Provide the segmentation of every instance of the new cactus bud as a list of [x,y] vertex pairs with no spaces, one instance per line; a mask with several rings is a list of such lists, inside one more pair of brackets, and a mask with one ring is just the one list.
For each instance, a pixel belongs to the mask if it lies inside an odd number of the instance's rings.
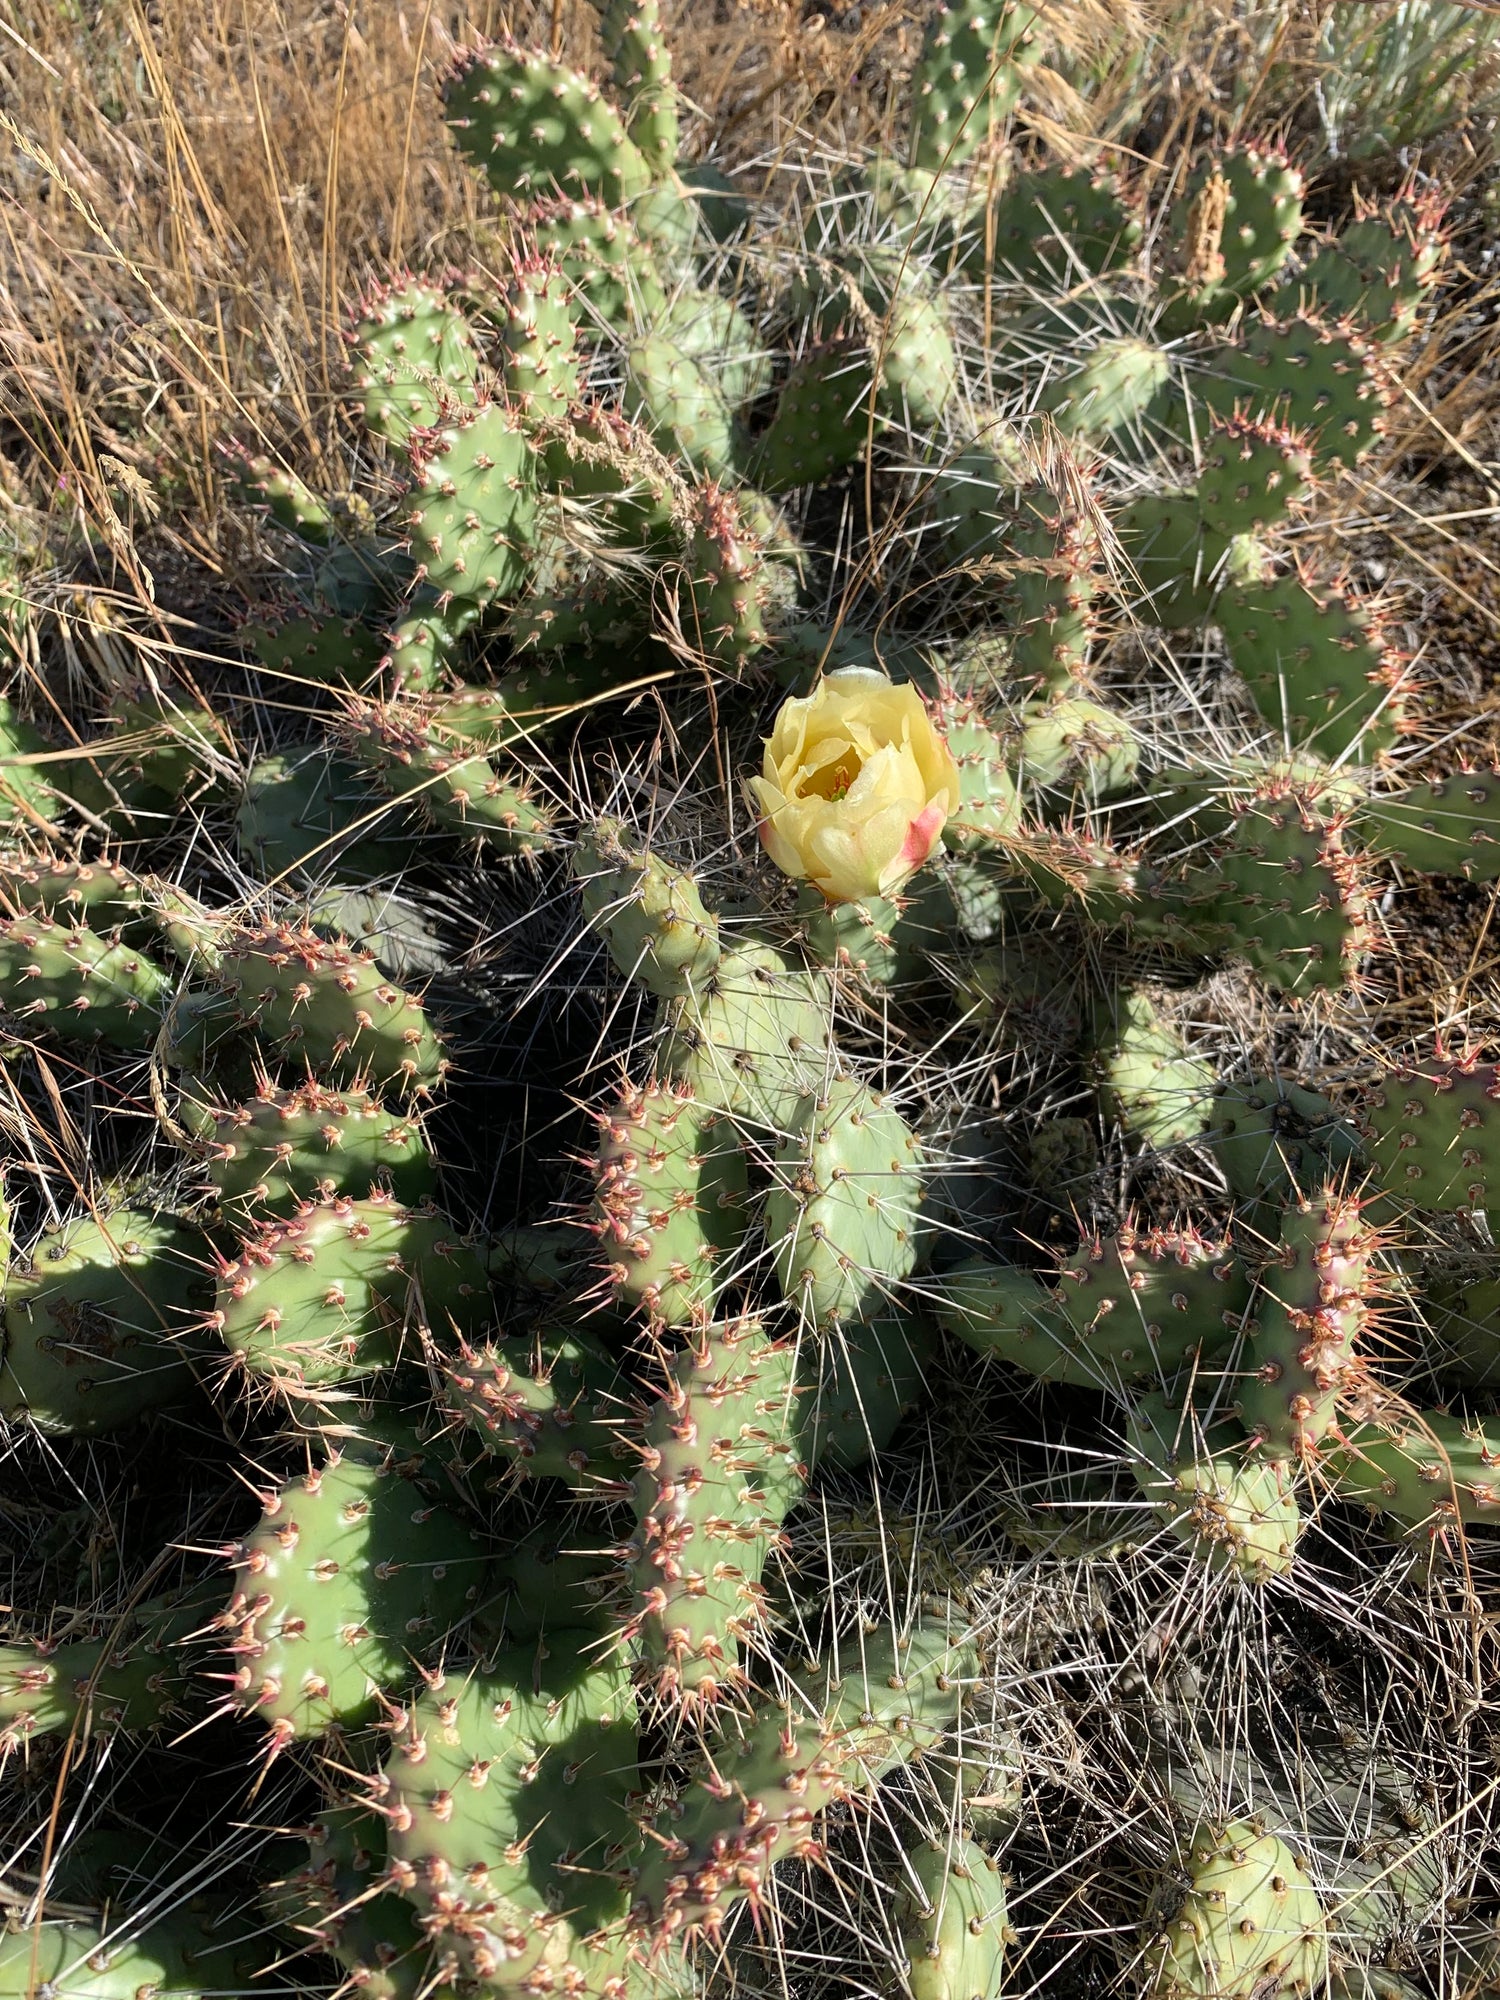
[[1090,1066],[1098,1086],[1101,1111],[1129,1136],[1159,1150],[1196,1139],[1206,1129],[1215,1075],[1213,1065],[1191,1055],[1179,1029],[1165,1019],[1147,993],[1126,991],[1117,996],[1095,1042]]
[[558,265],[549,258],[516,254],[507,271],[501,294],[499,316],[503,351],[502,374],[511,404],[527,423],[564,414],[579,395],[579,363],[576,348],[577,331],[570,305],[571,288]]

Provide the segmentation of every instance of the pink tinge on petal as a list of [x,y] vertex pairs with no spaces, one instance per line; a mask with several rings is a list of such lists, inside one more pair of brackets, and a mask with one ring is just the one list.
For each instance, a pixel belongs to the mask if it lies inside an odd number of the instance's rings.
[[898,858],[899,866],[912,873],[928,859],[941,835],[947,815],[945,798],[927,806],[911,823]]

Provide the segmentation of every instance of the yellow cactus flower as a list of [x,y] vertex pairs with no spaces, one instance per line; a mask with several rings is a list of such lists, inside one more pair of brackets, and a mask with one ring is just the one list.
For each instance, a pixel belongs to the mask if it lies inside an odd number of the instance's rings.
[[831,904],[893,894],[931,856],[960,797],[959,773],[916,688],[893,683],[875,669],[849,666],[826,674],[809,697],[786,700],[766,741],[763,774],[749,781],[760,811],[760,837],[772,860],[789,876],[812,881]]

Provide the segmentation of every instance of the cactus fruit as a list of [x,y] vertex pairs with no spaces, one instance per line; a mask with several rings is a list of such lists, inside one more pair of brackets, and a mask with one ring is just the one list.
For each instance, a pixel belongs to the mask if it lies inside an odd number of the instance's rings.
[[1192,1057],[1179,1031],[1163,1017],[1149,995],[1138,991],[1117,995],[1110,1016],[1095,1039],[1092,1064],[1102,1112],[1129,1136],[1159,1150],[1196,1139],[1207,1127],[1215,1074],[1212,1064]]
[[616,823],[601,821],[580,844],[572,864],[581,888],[585,917],[592,927],[604,933],[617,968],[661,998],[681,998],[706,982],[721,958],[718,919],[704,908],[694,877],[651,854],[630,848]]
[[616,1296],[646,1310],[653,1323],[677,1326],[704,1323],[730,1275],[718,1266],[738,1245],[744,1232],[745,1160],[732,1125],[710,1105],[699,1101],[690,1085],[650,1082],[643,1088],[628,1087],[618,1102],[599,1115],[599,1147],[595,1164],[594,1227]]
[[272,1757],[290,1742],[372,1717],[383,1695],[397,1693],[415,1677],[419,1655],[441,1651],[452,1625],[478,1599],[484,1562],[477,1536],[418,1492],[391,1458],[381,1464],[335,1454],[326,1463],[263,1494],[260,1524],[228,1553],[237,1580],[218,1626],[235,1635],[227,1649],[237,1661],[232,1678],[232,1706],[269,1725],[266,1754]]
[[1421,1412],[1351,1429],[1325,1460],[1335,1494],[1436,1539],[1455,1527],[1491,1525],[1500,1518],[1500,1490],[1495,1469],[1500,1462],[1500,1440],[1492,1447],[1483,1421],[1471,1421],[1443,1412]]
[[1232,661],[1244,679],[1267,722],[1290,748],[1337,761],[1355,749],[1369,759],[1393,744],[1401,730],[1400,675],[1385,648],[1378,623],[1336,588],[1322,592],[1300,573],[1290,572],[1272,582],[1240,585],[1223,593],[1216,611]]
[[634,1593],[622,1636],[636,1645],[658,1695],[676,1709],[699,1710],[748,1685],[740,1648],[760,1634],[765,1622],[764,1566],[780,1542],[782,1521],[800,1496],[808,1474],[800,1446],[795,1344],[770,1342],[756,1323],[736,1320],[700,1333],[668,1365],[654,1405],[647,1407],[634,1441],[642,1462],[635,1486],[636,1526],[629,1543]]
[[1419,1208],[1460,1211],[1490,1206],[1487,1126],[1500,1116],[1500,1069],[1469,1056],[1438,1060],[1420,1069],[1398,1068],[1365,1090],[1356,1110],[1356,1125],[1369,1157],[1391,1195]]
[[1134,1380],[1170,1379],[1194,1357],[1209,1363],[1226,1355],[1249,1296],[1249,1276],[1227,1245],[1192,1233],[1126,1228],[1113,1237],[1084,1239],[1073,1254],[1042,1275],[971,1258],[925,1284],[922,1292],[945,1331],[981,1353],[993,1352],[1039,1378],[1097,1388]]
[[772,1870],[781,1859],[820,1853],[816,1820],[828,1806],[855,1795],[933,1745],[957,1718],[966,1682],[976,1670],[973,1650],[936,1622],[919,1624],[905,1642],[880,1631],[849,1645],[832,1673],[810,1668],[792,1677],[789,1705],[771,1704],[739,1732],[709,1746],[705,1768],[652,1829],[636,1874],[631,1911],[632,1930],[657,1945],[702,1933],[716,1939],[733,1904],[747,1897],[755,1908],[765,1899]]
[[1139,739],[1128,718],[1076,693],[1065,693],[1029,706],[1024,713],[1018,777],[1026,786],[1075,791],[1090,800],[1127,790],[1136,776],[1140,753]]
[[658,1053],[659,1070],[687,1082],[702,1105],[729,1111],[739,1119],[776,1133],[786,1130],[804,1094],[820,1088],[831,1063],[827,1004],[817,982],[786,956],[768,947],[746,945],[724,953],[703,989],[663,1004],[662,1024],[667,1031]]
[[957,1835],[928,1840],[907,1856],[898,1887],[897,1921],[906,1958],[905,1983],[912,2000],[1000,2000],[1004,1990],[1004,1951],[1009,1936],[1004,1882],[995,1861],[974,1839]]
[[1361,1387],[1365,1366],[1358,1348],[1378,1279],[1371,1260],[1377,1245],[1373,1232],[1361,1223],[1359,1200],[1328,1187],[1285,1211],[1278,1243],[1259,1278],[1248,1318],[1236,1409],[1246,1430],[1267,1458],[1313,1459],[1336,1422],[1339,1399]]
[[1188,1888],[1176,1913],[1159,1938],[1147,1947],[1148,1982],[1144,1990],[1149,2000],[1250,2000],[1253,1994],[1269,1990],[1289,1994],[1318,1984],[1326,1974],[1328,1948],[1321,1903],[1304,1866],[1287,1843],[1250,1819],[1201,1827],[1195,1833],[1186,1858]]
[[415,1907],[422,1927],[468,1978],[520,1992],[610,1992],[593,1970],[612,1971],[614,1950],[605,1932],[617,1932],[629,1898],[618,1877],[639,1844],[629,1807],[638,1784],[635,1705],[625,1665],[597,1657],[595,1635],[556,1631],[543,1646],[509,1649],[484,1668],[450,1676],[436,1670],[397,1722],[385,1771],[371,1783],[372,1803],[387,1821],[390,1883]]
[[618,1362],[588,1330],[576,1328],[524,1343],[516,1340],[493,1342],[479,1348],[463,1344],[457,1356],[445,1356],[438,1362],[438,1404],[449,1421],[463,1425],[485,1450],[519,1477],[560,1479],[582,1493],[602,1496],[605,1484],[619,1485],[624,1475],[617,1435],[625,1417],[625,1391]]
[[82,923],[58,921],[35,911],[0,921],[0,1008],[24,1036],[43,1032],[70,1042],[103,1043],[127,1052],[144,1053],[153,1046],[172,997],[172,982],[165,972],[137,947],[97,933]]
[[962,164],[992,139],[1017,103],[1024,71],[1039,62],[1045,50],[1044,29],[1037,11],[1017,0],[959,0],[941,7],[930,17],[913,79],[911,166],[935,174]]
[[829,904],[810,882],[799,890],[800,935],[810,955],[821,965],[852,974],[874,985],[895,984],[912,970],[913,956],[902,910],[889,898],[872,896],[856,902]]
[[180,1402],[194,1393],[196,1345],[190,1339],[193,1322],[200,1319],[209,1293],[201,1247],[190,1232],[143,1208],[121,1207],[43,1231],[24,1261],[11,1271],[4,1302],[4,1344],[0,1364],[0,1414],[26,1418],[45,1433],[86,1434],[114,1430],[153,1410]]
[[923,1169],[917,1139],[895,1109],[857,1081],[834,1081],[823,1093],[803,1099],[776,1153],[773,1184],[766,1200],[766,1228],[783,1294],[816,1322],[863,1317],[880,1298],[888,1297],[916,1266]]
[[439,1080],[447,1067],[438,1038],[417,1000],[385,977],[373,956],[343,943],[329,943],[311,930],[284,926],[235,930],[226,939],[219,985],[235,1006],[241,1024],[268,1038],[286,1055],[331,1082],[347,1079],[422,1093]]
[[233,1107],[184,1102],[182,1117],[206,1149],[206,1169],[220,1206],[238,1215],[288,1213],[303,1202],[341,1194],[362,1198],[381,1186],[403,1204],[421,1203],[435,1192],[434,1167],[419,1120],[409,1113],[388,1110],[365,1089],[335,1092],[313,1082],[288,1090],[265,1081],[252,1099]]
[[413,277],[374,288],[360,303],[348,335],[351,376],[362,398],[365,423],[371,433],[398,447],[405,444],[413,431],[433,427],[449,403],[473,401],[480,369],[475,342],[467,321],[443,286]]
[[118,1730],[156,1734],[191,1712],[195,1658],[185,1650],[185,1642],[203,1630],[216,1605],[213,1583],[136,1605],[118,1620],[106,1638],[0,1645],[0,1765],[15,1750],[42,1736],[76,1734],[81,1738],[104,1737]]
[[1151,1391],[1133,1396],[1126,1434],[1127,1455],[1140,1491],[1172,1534],[1211,1569],[1232,1571],[1254,1585],[1289,1572],[1302,1524],[1292,1471],[1283,1460],[1255,1456],[1231,1425],[1217,1424],[1203,1432],[1191,1408]]
[[452,1326],[471,1332],[487,1311],[488,1291],[482,1262],[443,1217],[429,1209],[408,1210],[382,1191],[358,1201],[342,1196],[303,1205],[288,1220],[261,1224],[240,1242],[234,1258],[221,1260],[212,1322],[251,1376],[287,1393],[358,1381],[396,1365],[407,1350],[418,1351],[418,1329],[428,1329],[441,1340]]

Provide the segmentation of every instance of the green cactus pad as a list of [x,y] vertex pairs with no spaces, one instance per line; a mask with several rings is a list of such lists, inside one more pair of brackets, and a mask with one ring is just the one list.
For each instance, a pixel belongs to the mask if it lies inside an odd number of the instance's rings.
[[1146,624],[1172,630],[1208,621],[1221,592],[1248,564],[1253,575],[1257,567],[1255,546],[1248,537],[1238,541],[1206,528],[1195,493],[1163,496],[1147,495],[1128,502],[1112,520],[1121,554],[1121,584],[1132,611]]
[[141,1995],[171,1994],[179,2000],[204,2000],[219,1994],[274,1997],[285,1990],[283,1974],[259,1977],[266,1965],[268,1940],[259,1925],[248,1930],[243,1910],[221,1900],[195,1899],[142,1923],[116,1907],[110,1910],[108,1924],[77,1918],[34,1924],[0,1937],[0,1992],[9,2000],[27,2000],[44,1992],[71,2000],[135,2000]]
[[1266,1458],[1311,1460],[1336,1423],[1340,1398],[1362,1389],[1367,1379],[1359,1343],[1379,1281],[1371,1262],[1377,1239],[1361,1222],[1359,1202],[1330,1188],[1286,1210],[1272,1258],[1260,1275],[1245,1325],[1246,1341],[1238,1363],[1237,1411],[1244,1427]]
[[116,1618],[106,1638],[0,1645],[0,1758],[40,1737],[74,1735],[85,1740],[123,1731],[156,1734],[183,1721],[195,1707],[194,1667],[203,1664],[186,1650],[184,1642],[205,1628],[223,1594],[217,1582],[143,1603]]
[[736,495],[710,481],[695,494],[690,516],[691,532],[686,558],[690,604],[684,608],[684,632],[692,651],[733,670],[768,643],[764,617],[771,578],[764,559],[761,540],[745,518],[746,512]]
[[1189,1885],[1177,1911],[1160,1937],[1147,1945],[1145,2000],[1252,2000],[1253,1995],[1269,1991],[1288,1995],[1319,1984],[1326,1976],[1328,1947],[1321,1903],[1304,1866],[1286,1842],[1267,1831],[1255,1820],[1200,1826],[1184,1859]]
[[690,1085],[652,1082],[643,1089],[631,1088],[599,1118],[600,1135],[595,1176],[595,1226],[616,1297],[645,1309],[653,1323],[677,1326],[703,1323],[730,1274],[720,1267],[741,1242],[745,1228],[746,1166],[733,1126],[712,1105],[697,1098]]
[[102,931],[133,924],[141,919],[144,891],[141,881],[124,868],[104,861],[64,861],[43,853],[21,853],[0,858],[0,907],[17,914],[39,912],[51,918],[78,919]]
[[681,472],[644,431],[605,405],[585,402],[572,405],[565,417],[538,428],[537,441],[546,475],[559,494],[589,504],[591,518],[613,538],[631,547],[648,548],[671,542],[686,498]]
[[496,315],[499,322],[502,352],[501,373],[512,406],[526,424],[565,413],[579,394],[579,361],[576,348],[577,330],[570,304],[572,287],[555,261],[548,258],[517,253],[506,268]]
[[1500,1125],[1500,1068],[1463,1058],[1441,1059],[1417,1069],[1398,1069],[1365,1090],[1356,1108],[1356,1127],[1384,1188],[1394,1197],[1423,1209],[1460,1211],[1491,1206],[1489,1128]]
[[387,649],[378,634],[358,620],[277,607],[242,628],[262,669],[292,683],[365,689],[377,676]]
[[132,1422],[147,1411],[180,1402],[194,1393],[192,1322],[201,1319],[209,1287],[202,1247],[192,1233],[143,1209],[124,1207],[45,1230],[10,1277],[5,1299],[3,1364],[0,1368],[0,1414],[28,1417],[42,1431],[67,1434],[109,1431]]
[[907,1856],[897,1884],[896,1921],[906,1958],[905,1983],[912,2000],[1000,2000],[1004,1990],[1004,1956],[1008,1933],[1005,1885],[997,1863],[976,1841],[960,1834],[929,1840]]
[[[1049,413],[1065,436],[1092,439],[1135,428],[1169,379],[1168,353],[1135,335],[1116,335],[1100,339],[1075,367],[1052,373],[1040,397],[1040,406]],[[1016,339],[1024,340],[1026,329],[1024,320],[1018,329]]]
[[1357,1140],[1327,1099],[1287,1078],[1256,1076],[1244,1083],[1221,1083],[1215,1095],[1205,1142],[1234,1194],[1244,1201],[1309,1194],[1330,1169],[1349,1165],[1357,1153]]
[[1160,1150],[1195,1139],[1206,1129],[1216,1073],[1213,1064],[1190,1054],[1179,1030],[1165,1019],[1146,993],[1120,993],[1095,1042],[1091,1066],[1104,1116],[1117,1123],[1128,1136]]
[[1302,1523],[1292,1472],[1282,1461],[1255,1458],[1233,1425],[1214,1424],[1204,1436],[1193,1413],[1164,1396],[1147,1392],[1133,1398],[1126,1434],[1127,1454],[1140,1491],[1175,1538],[1212,1569],[1232,1571],[1254,1585],[1290,1572]]
[[1338,761],[1356,748],[1368,760],[1391,747],[1401,733],[1402,717],[1398,669],[1383,640],[1379,621],[1337,587],[1319,587],[1293,571],[1273,581],[1232,587],[1222,594],[1216,614],[1235,668],[1243,676],[1261,713],[1290,749]]
[[333,755],[325,743],[312,742],[259,759],[250,769],[236,819],[236,844],[241,862],[266,881],[320,879],[335,873],[341,881],[359,883],[398,879],[409,862],[410,844],[401,838],[400,816],[379,797],[355,764]]
[[780,1860],[821,1853],[816,1819],[828,1806],[861,1793],[929,1747],[957,1720],[965,1681],[976,1672],[975,1653],[936,1623],[920,1625],[904,1643],[885,1632],[869,1633],[844,1648],[831,1676],[811,1668],[793,1677],[793,1699],[787,1707],[772,1705],[713,1749],[708,1767],[649,1832],[634,1884],[630,1923],[636,1935],[660,1941],[701,1932],[715,1939],[733,1904],[747,1897],[757,1907],[766,1899],[771,1872]]
[[1301,172],[1280,152],[1251,145],[1212,154],[1190,178],[1172,221],[1189,288],[1208,306],[1219,292],[1239,299],[1263,286],[1286,262],[1301,231],[1303,183]]
[[888,898],[870,897],[860,902],[829,904],[810,882],[799,890],[800,935],[810,955],[821,965],[851,974],[874,985],[895,985],[912,971],[913,953],[905,934],[901,910]]
[[1337,990],[1356,974],[1359,958],[1369,945],[1366,880],[1359,859],[1344,846],[1340,822],[1323,817],[1308,792],[1290,783],[1253,798],[1237,812],[1228,842],[1198,878],[1197,914],[1207,926],[1224,926],[1219,945],[1246,959],[1263,978],[1282,991],[1302,994],[1318,988]]
[[239,1021],[278,1046],[286,1055],[331,1080],[348,1079],[425,1092],[447,1068],[438,1039],[415,997],[388,981],[373,957],[344,943],[329,943],[310,930],[282,926],[234,931],[227,936],[219,985],[235,1005]]
[[960,774],[960,798],[944,826],[943,842],[955,850],[974,851],[1005,842],[1019,831],[1023,815],[1015,779],[1010,771],[1008,746],[1000,734],[986,721],[979,703],[960,698],[941,699],[933,712]]
[[771,423],[757,443],[753,463],[754,477],[767,492],[780,493],[821,482],[864,458],[872,430],[868,399],[873,380],[860,350],[846,345],[815,346],[794,363],[783,386]]
[[1232,415],[1216,422],[1204,448],[1197,486],[1198,503],[1208,530],[1231,538],[1241,534],[1259,534],[1282,523],[1306,499],[1312,488],[1312,459],[1297,434],[1275,424]]
[[348,336],[352,382],[362,398],[365,423],[371,433],[401,447],[415,430],[433,427],[450,404],[475,401],[480,360],[468,322],[441,284],[409,277],[395,284],[378,286],[361,300]]
[[409,610],[390,628],[383,664],[392,692],[427,693],[444,685],[463,665],[464,642],[480,615],[478,604],[458,596],[441,607],[431,591],[418,591]]
[[765,1621],[764,1567],[780,1542],[783,1519],[802,1494],[807,1474],[799,1437],[796,1344],[770,1342],[754,1322],[737,1321],[702,1332],[666,1366],[654,1406],[647,1407],[634,1438],[642,1461],[635,1485],[635,1530],[628,1543],[634,1592],[622,1635],[634,1645],[659,1697],[674,1708],[696,1712],[749,1687],[741,1658],[742,1645],[761,1636]]
[[607,208],[617,209],[650,186],[652,174],[618,115],[588,79],[543,54],[503,43],[457,51],[444,91],[448,123],[463,153],[488,176],[494,190],[505,197],[597,196]]
[[812,1356],[805,1355],[799,1377],[798,1435],[809,1467],[857,1468],[880,1458],[909,1407],[920,1397],[937,1341],[929,1322],[904,1301],[865,1320],[840,1323]]
[[534,796],[524,776],[494,764],[443,726],[443,709],[408,704],[384,710],[370,709],[350,718],[343,737],[361,768],[401,806],[415,809],[434,826],[451,837],[477,839],[494,852],[513,858],[532,858],[552,844],[553,810]]
[[625,1390],[618,1361],[585,1329],[577,1328],[524,1341],[513,1340],[468,1347],[440,1362],[439,1406],[450,1421],[464,1425],[485,1449],[518,1476],[560,1479],[581,1492],[595,1494],[629,1476],[616,1438],[625,1418]]
[[1134,781],[1140,760],[1140,741],[1129,718],[1081,695],[1066,693],[1029,705],[1024,712],[1017,775],[1022,784],[1078,793],[1089,799],[1127,790]]
[[251,454],[242,444],[232,443],[224,448],[224,461],[228,482],[237,495],[250,503],[265,506],[276,524],[309,544],[325,547],[333,537],[333,515],[327,501],[312,492],[300,475],[262,454]]
[[1383,208],[1361,213],[1333,239],[1319,247],[1286,290],[1296,293],[1299,303],[1330,318],[1351,319],[1370,337],[1386,347],[1407,339],[1415,331],[1424,302],[1438,277],[1446,249],[1440,200],[1405,193]]
[[489,1292],[482,1262],[443,1217],[428,1209],[409,1210],[378,1192],[358,1202],[343,1196],[304,1206],[290,1220],[265,1224],[245,1238],[236,1257],[221,1263],[213,1322],[251,1375],[287,1392],[365,1379],[398,1363],[406,1350],[417,1351],[419,1327],[444,1337],[454,1325],[461,1333],[476,1331],[488,1312]]
[[737,411],[763,394],[771,383],[771,362],[765,338],[732,298],[686,285],[675,292],[660,320],[660,328],[683,353],[709,370],[730,409]]
[[663,452],[710,478],[732,477],[739,448],[730,407],[721,389],[691,355],[662,333],[650,333],[632,345],[626,356],[625,415],[643,426]]
[[438,595],[440,604],[451,598],[482,604],[516,593],[527,579],[537,526],[537,462],[517,417],[502,401],[484,401],[471,408],[445,411],[437,427],[413,433],[409,446],[413,477],[401,523],[410,534],[418,579]]
[[776,1154],[774,1183],[766,1198],[766,1230],[783,1294],[816,1322],[863,1317],[910,1274],[916,1263],[922,1172],[919,1143],[899,1113],[859,1082],[837,1081],[803,1100]]
[[1308,438],[1316,464],[1355,465],[1372,447],[1385,428],[1385,410],[1391,395],[1369,344],[1354,333],[1299,313],[1284,321],[1258,317],[1247,320],[1239,344],[1221,344],[1205,355],[1191,377],[1191,391],[1221,418],[1239,412],[1251,420],[1280,424]]
[[375,1186],[386,1187],[402,1204],[421,1203],[435,1192],[435,1171],[420,1121],[410,1113],[388,1110],[366,1090],[332,1091],[312,1082],[291,1090],[265,1082],[252,1099],[233,1107],[184,1102],[181,1117],[206,1149],[206,1168],[220,1206],[240,1215],[289,1213],[304,1201],[340,1194],[367,1197]]
[[1420,1412],[1353,1429],[1323,1462],[1337,1495],[1435,1539],[1453,1529],[1500,1524],[1500,1431],[1491,1445],[1484,1421],[1468,1421],[1445,1412]]
[[673,87],[671,57],[664,33],[659,0],[610,0],[600,10],[600,41],[613,70],[614,84],[626,107],[627,131],[653,176],[667,175],[676,162],[678,147],[677,95]]
[[627,218],[594,198],[563,199],[536,201],[526,212],[525,223],[542,253],[555,257],[590,307],[608,325],[619,330],[654,324],[667,309],[667,292],[652,253]]
[[1015,172],[982,207],[970,216],[963,263],[975,279],[991,270],[1004,280],[1032,287],[1048,281],[1070,291],[1083,275],[1098,277],[1131,262],[1142,236],[1141,222],[1113,172],[1091,168],[1051,165]]
[[664,999],[679,998],[702,986],[718,965],[721,955],[717,918],[704,908],[694,877],[651,854],[630,848],[616,822],[601,821],[584,837],[574,855],[573,868],[580,885],[586,922],[605,936],[618,969]]
[[335,1455],[327,1463],[264,1494],[262,1521],[232,1552],[236,1582],[219,1624],[234,1633],[234,1705],[269,1726],[268,1754],[293,1741],[366,1720],[376,1714],[382,1696],[398,1693],[413,1681],[421,1655],[440,1656],[452,1626],[478,1598],[484,1565],[479,1536],[423,1497],[390,1459],[374,1464]]
[[1013,0],[961,0],[937,9],[929,19],[912,82],[911,166],[934,173],[960,165],[996,135],[1020,98],[1025,72],[1040,60],[1045,50],[1044,30],[1037,10]]
[[541,1650],[529,1645],[505,1651],[483,1669],[431,1674],[428,1686],[402,1715],[384,1772],[372,1789],[389,1828],[390,1878],[443,1952],[452,1952],[463,1977],[522,1991],[606,1991],[602,1976],[626,1965],[624,1948],[600,1934],[617,1931],[629,1901],[619,1874],[634,1858],[640,1840],[630,1814],[638,1778],[635,1705],[626,1664],[599,1657],[596,1634],[557,1630]]
[[1170,1378],[1193,1357],[1210,1361],[1227,1353],[1249,1296],[1249,1277],[1226,1243],[1188,1232],[1126,1228],[1114,1237],[1084,1239],[1075,1254],[1041,1275],[973,1259],[928,1282],[923,1291],[945,1331],[982,1353],[993,1352],[1039,1378],[1099,1389],[1122,1382]]
[[75,1043],[104,1043],[128,1052],[145,1053],[154,1045],[174,990],[169,975],[136,947],[99,934],[80,923],[63,922],[32,912],[0,922],[0,1008],[15,1032],[27,1037],[40,1033]]
[[1500,772],[1463,770],[1447,776],[1425,780],[1399,795],[1376,794],[1360,805],[1353,818],[1358,831],[1373,849],[1411,870],[1489,881],[1500,877]]
[[309,1939],[306,1948],[332,1956],[350,1985],[368,2000],[454,2000],[453,1988],[443,1985],[434,1970],[432,1946],[420,1929],[416,1913],[400,1894],[378,1888],[387,1866],[387,1838],[384,1823],[375,1811],[339,1803],[325,1808],[305,1830],[306,1859],[262,1892],[263,1904],[272,1920]]

